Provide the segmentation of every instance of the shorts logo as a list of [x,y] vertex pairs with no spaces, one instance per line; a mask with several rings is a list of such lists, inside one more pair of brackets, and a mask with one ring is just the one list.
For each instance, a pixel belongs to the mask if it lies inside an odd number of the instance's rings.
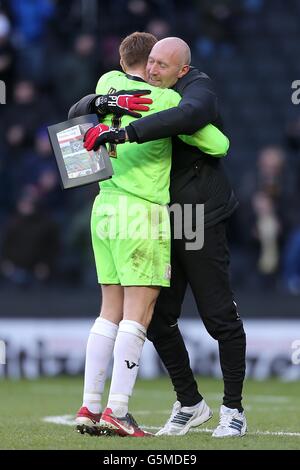
[[233,303],[236,311],[236,319],[237,321],[241,320],[239,313],[237,310],[237,305],[235,301],[233,299]]
[[164,279],[169,280],[171,279],[171,265],[167,264],[169,265],[166,265],[165,273],[164,278]]

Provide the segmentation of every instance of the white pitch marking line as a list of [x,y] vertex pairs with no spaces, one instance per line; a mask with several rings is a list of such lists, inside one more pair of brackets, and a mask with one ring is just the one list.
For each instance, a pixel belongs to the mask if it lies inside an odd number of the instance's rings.
[[76,424],[75,420],[73,415],[63,415],[59,416],[48,416],[43,418],[43,421],[49,423],[66,425],[73,426]]
[[[256,430],[258,431],[251,432],[247,432],[246,435],[264,435],[281,436],[285,436],[300,437],[300,432],[291,432],[279,431],[275,432],[267,431],[262,431]],[[192,432],[199,433],[203,432],[204,433],[212,433],[213,431],[213,429],[205,428],[197,429],[191,429]]]
[[[60,416],[52,416],[44,417],[43,420],[45,422],[56,424],[72,426],[76,425],[73,415],[62,415]],[[281,436],[300,437],[300,432],[294,432],[278,431],[274,432],[268,431],[261,431],[257,430],[252,432],[247,432],[246,435],[260,435]],[[199,433],[212,433],[214,429],[206,428],[197,428],[189,430],[190,432]],[[141,425],[142,428],[149,430],[156,431],[160,429],[160,427],[154,426]],[[137,414],[139,413],[134,413]]]

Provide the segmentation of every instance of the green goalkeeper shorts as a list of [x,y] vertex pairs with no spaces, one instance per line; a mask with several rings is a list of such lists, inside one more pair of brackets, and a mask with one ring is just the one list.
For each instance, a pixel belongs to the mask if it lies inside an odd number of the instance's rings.
[[102,191],[95,199],[92,211],[91,220],[91,227],[92,241],[99,284],[120,284],[124,286],[170,286],[170,226],[167,206],[158,205],[131,195],[111,189]]

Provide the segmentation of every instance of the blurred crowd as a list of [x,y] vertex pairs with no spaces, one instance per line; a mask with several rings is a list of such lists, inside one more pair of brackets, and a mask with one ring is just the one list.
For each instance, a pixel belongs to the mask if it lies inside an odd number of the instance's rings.
[[[205,66],[207,59],[211,65],[215,57],[223,56],[233,61],[241,52],[239,48],[239,25],[255,29],[256,20],[266,9],[265,0],[184,0],[85,0],[9,0],[0,1],[0,79],[6,83],[7,105],[0,105],[0,227],[0,284],[11,283],[22,286],[39,283],[94,284],[96,280],[90,243],[89,218],[92,200],[99,190],[97,185],[62,192],[47,133],[47,126],[67,119],[67,113],[70,105],[87,93],[92,93],[99,77],[108,70],[119,68],[118,45],[124,37],[135,30],[151,32],[159,38],[174,35],[182,37],[192,46],[193,62]],[[300,172],[297,158],[300,154],[300,118],[289,121],[281,131],[284,137],[281,146],[271,142],[265,148],[253,149],[253,159],[239,178],[237,193],[240,200],[240,209],[231,221],[229,234],[232,245],[234,282],[260,288],[284,289],[294,294],[300,294],[300,214],[298,201]]]

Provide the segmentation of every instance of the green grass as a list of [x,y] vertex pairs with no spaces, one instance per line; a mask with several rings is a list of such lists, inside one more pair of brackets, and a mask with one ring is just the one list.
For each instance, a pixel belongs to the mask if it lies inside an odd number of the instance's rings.
[[[195,431],[180,437],[156,437],[149,439],[143,439],[112,437],[92,437],[76,433],[73,426],[45,422],[42,418],[49,416],[74,415],[81,404],[82,390],[82,380],[77,378],[55,378],[29,381],[0,381],[0,449],[88,449],[117,450],[132,449],[167,450],[236,449],[300,449],[300,421],[299,417],[300,401],[300,383],[283,383],[273,380],[262,382],[247,381],[245,385],[244,399],[249,431],[245,437],[239,438],[214,439],[205,429],[212,429],[218,424],[218,412],[222,397],[222,382],[211,379],[199,379],[198,382],[202,393],[214,412],[213,418]],[[147,427],[160,427],[167,419],[175,398],[168,379],[150,380],[138,380],[130,409],[140,425]],[[266,434],[269,432],[299,433],[295,436]]]

